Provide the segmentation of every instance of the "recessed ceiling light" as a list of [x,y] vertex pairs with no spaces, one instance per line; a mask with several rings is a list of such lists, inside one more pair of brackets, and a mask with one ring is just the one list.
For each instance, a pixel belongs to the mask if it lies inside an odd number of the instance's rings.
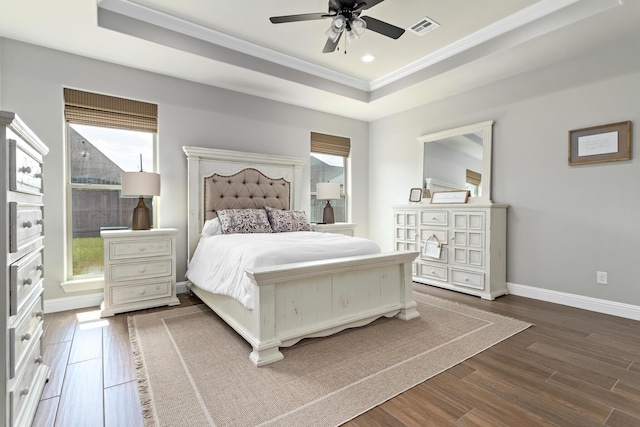
[[375,57],[372,55],[368,54],[363,56],[362,55],[361,60],[366,63],[367,63],[371,62],[375,60]]

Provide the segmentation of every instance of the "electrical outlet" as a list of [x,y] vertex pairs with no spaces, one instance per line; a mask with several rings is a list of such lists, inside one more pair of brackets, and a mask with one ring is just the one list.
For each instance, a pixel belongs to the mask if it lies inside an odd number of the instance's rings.
[[607,272],[597,271],[596,278],[596,283],[602,285],[607,285],[608,281]]

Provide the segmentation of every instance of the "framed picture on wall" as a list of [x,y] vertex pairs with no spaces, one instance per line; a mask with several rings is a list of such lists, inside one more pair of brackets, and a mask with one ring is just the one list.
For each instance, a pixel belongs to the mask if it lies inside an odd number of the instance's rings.
[[574,165],[618,161],[631,159],[631,121],[622,122],[579,129],[569,131],[568,146],[568,165]]

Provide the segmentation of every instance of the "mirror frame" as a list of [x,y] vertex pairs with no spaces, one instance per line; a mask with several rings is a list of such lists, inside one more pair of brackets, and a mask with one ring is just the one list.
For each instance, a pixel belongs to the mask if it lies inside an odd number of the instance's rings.
[[425,143],[434,142],[438,140],[471,133],[482,132],[483,146],[482,196],[477,197],[473,197],[469,199],[491,202],[491,177],[492,141],[493,125],[495,121],[491,120],[424,135],[418,137],[419,149],[419,180],[421,188],[425,187],[424,170],[424,151]]

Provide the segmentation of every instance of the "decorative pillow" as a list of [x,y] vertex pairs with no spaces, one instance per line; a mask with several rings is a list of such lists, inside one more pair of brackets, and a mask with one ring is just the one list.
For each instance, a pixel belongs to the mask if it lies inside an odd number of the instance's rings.
[[266,212],[262,209],[229,209],[216,211],[220,220],[223,234],[250,233],[271,233],[272,231]]
[[222,230],[222,226],[219,218],[217,217],[206,221],[202,230],[201,235],[204,236],[208,236],[219,235],[223,234]]
[[313,230],[304,212],[300,211],[281,210],[268,207],[265,206],[264,208],[268,216],[273,232],[284,232],[307,231],[313,231]]

